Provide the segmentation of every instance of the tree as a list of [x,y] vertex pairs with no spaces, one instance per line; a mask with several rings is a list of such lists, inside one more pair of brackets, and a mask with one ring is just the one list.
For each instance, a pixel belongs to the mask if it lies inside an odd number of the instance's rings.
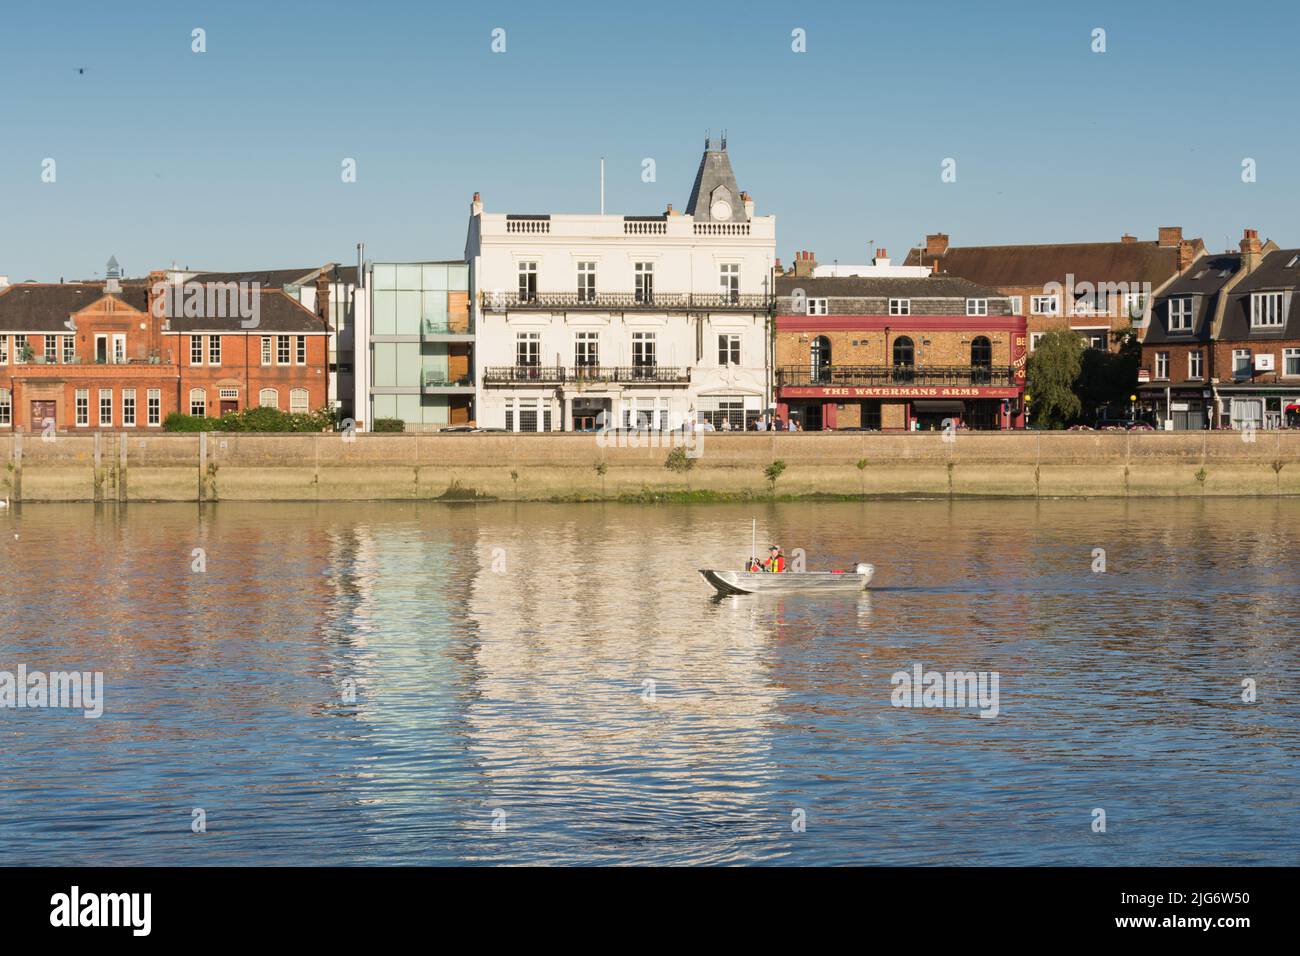
[[1102,408],[1121,409],[1127,412],[1130,397],[1136,385],[1137,372],[1141,362],[1141,347],[1136,331],[1131,329],[1114,332],[1112,338],[1120,345],[1117,352],[1088,348],[1083,354],[1081,371],[1075,389],[1087,416],[1092,420]]
[[1086,343],[1081,335],[1070,330],[1058,330],[1045,333],[1030,356],[1027,365],[1028,392],[1032,397],[1032,415],[1034,424],[1043,428],[1062,428],[1080,413],[1082,405],[1074,390],[1081,371]]

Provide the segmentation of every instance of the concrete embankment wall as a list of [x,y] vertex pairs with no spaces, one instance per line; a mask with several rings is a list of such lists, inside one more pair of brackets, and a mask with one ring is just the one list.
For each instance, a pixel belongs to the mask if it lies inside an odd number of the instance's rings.
[[675,472],[664,467],[672,445],[617,447],[592,435],[361,435],[348,442],[341,435],[147,434],[58,435],[52,442],[33,435],[0,435],[0,497],[16,501],[152,501],[424,499],[605,499],[663,493],[766,495],[772,491],[763,469],[780,459],[786,467],[774,486],[777,495],[1072,496],[1271,496],[1300,494],[1300,433],[1258,432],[1250,443],[1238,433],[1027,433],[958,433],[950,443],[938,434],[841,433],[704,435],[689,471]]

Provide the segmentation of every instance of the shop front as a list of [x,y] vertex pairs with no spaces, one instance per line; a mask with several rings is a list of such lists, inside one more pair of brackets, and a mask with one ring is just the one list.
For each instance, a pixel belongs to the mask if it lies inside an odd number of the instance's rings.
[[1023,387],[1017,386],[783,386],[777,391],[777,417],[784,420],[792,416],[806,430],[860,430],[909,431],[942,430],[950,421],[955,427],[985,430],[1005,430],[1024,427]]

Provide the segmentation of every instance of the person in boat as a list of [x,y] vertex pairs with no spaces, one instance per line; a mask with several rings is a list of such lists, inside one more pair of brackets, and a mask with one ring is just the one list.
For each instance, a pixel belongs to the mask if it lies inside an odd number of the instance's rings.
[[775,573],[785,572],[785,562],[780,547],[776,545],[772,545],[769,551],[769,557],[764,566],[764,571]]
[[756,556],[751,556],[750,560],[746,567],[746,571],[751,572],[761,572],[763,568]]

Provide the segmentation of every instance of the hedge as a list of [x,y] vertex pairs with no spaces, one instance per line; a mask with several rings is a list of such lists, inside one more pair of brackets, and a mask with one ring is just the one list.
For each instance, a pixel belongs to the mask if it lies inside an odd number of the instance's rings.
[[329,411],[324,409],[309,413],[290,413],[267,407],[257,407],[227,413],[218,418],[186,415],[178,412],[169,414],[164,421],[164,430],[171,432],[260,432],[271,433],[332,431],[335,427],[334,415]]

